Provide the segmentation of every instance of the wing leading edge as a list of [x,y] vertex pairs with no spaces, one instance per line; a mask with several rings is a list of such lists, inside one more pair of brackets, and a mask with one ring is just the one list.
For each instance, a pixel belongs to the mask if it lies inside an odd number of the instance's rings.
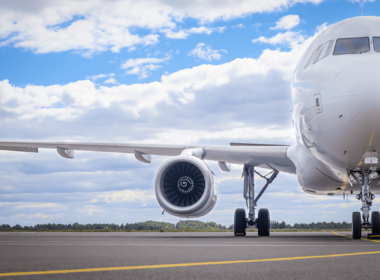
[[295,174],[296,170],[294,164],[286,155],[287,146],[270,146],[266,145],[244,146],[197,146],[175,145],[136,144],[118,144],[96,143],[55,142],[0,142],[0,150],[26,152],[38,152],[38,149],[62,149],[80,151],[109,152],[120,153],[125,153],[143,155],[175,156],[180,155],[184,149],[200,148],[204,150],[203,160],[208,160],[225,162],[237,164],[248,164],[264,168],[273,169],[288,173]]

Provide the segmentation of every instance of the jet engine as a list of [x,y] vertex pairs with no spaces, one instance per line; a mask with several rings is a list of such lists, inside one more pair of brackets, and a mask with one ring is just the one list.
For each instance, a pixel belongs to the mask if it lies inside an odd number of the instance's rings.
[[155,183],[155,190],[157,199],[161,207],[170,214],[178,217],[187,218],[193,218],[205,215],[213,209],[217,200],[217,188],[214,182],[214,174],[206,163],[197,157],[181,155],[172,158],[163,163],[156,174]]

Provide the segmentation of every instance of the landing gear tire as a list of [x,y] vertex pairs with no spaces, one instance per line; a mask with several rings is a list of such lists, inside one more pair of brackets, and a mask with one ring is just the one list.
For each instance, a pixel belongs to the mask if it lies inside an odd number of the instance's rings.
[[270,234],[270,215],[268,209],[262,208],[264,209],[260,209],[258,213],[258,226],[257,224],[258,231],[258,235],[261,236],[269,236]]
[[246,230],[247,226],[246,221],[246,214],[245,209],[241,208],[239,208],[235,210],[234,221],[234,235],[237,236],[246,236]]
[[352,239],[361,239],[361,230],[362,232],[361,217],[360,212],[353,212],[352,217]]
[[375,211],[373,211],[371,217],[372,230],[372,234],[375,235],[380,234],[380,216],[379,212]]

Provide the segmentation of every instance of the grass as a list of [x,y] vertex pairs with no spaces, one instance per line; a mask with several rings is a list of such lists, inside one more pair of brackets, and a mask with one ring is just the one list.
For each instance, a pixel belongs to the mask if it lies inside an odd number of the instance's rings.
[[[229,229],[224,230],[220,229],[209,229],[205,230],[197,229],[188,229],[184,229],[166,230],[123,230],[97,229],[92,229],[88,230],[84,229],[78,230],[50,230],[46,229],[32,230],[26,230],[4,229],[0,229],[0,232],[233,232],[233,230]],[[344,231],[351,231],[351,227],[350,229],[271,229],[271,232],[326,232],[337,231],[335,232]],[[257,232],[257,229],[247,229],[247,232]],[[362,231],[370,231],[370,229],[364,230]]]

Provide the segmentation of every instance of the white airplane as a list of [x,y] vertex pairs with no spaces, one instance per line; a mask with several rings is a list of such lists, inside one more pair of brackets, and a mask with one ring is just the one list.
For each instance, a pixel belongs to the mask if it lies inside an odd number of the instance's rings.
[[[269,236],[270,217],[268,209],[260,209],[256,218],[255,211],[257,201],[279,172],[296,174],[300,184],[305,192],[316,195],[355,195],[362,203],[363,221],[358,211],[352,214],[352,239],[360,239],[362,228],[372,228],[372,234],[380,234],[380,221],[379,212],[372,212],[370,220],[369,213],[375,194],[380,193],[380,168],[377,151],[380,147],[380,75],[378,71],[380,63],[380,17],[358,17],[342,21],[331,26],[318,35],[302,56],[295,71],[292,83],[293,122],[296,132],[297,142],[290,146],[284,145],[246,144],[232,143],[228,147],[206,146],[82,143],[64,142],[0,142],[0,150],[28,152],[38,152],[39,148],[54,149],[64,158],[74,158],[74,150],[85,151],[132,153],[142,163],[151,163],[151,154],[172,157],[162,164],[155,177],[155,192],[158,201],[163,210],[175,216],[190,218],[199,217],[207,214],[214,208],[217,198],[217,189],[214,182],[214,175],[204,160],[218,161],[220,169],[226,172],[230,171],[229,163],[244,165],[244,194],[249,211],[247,217],[244,208],[236,209],[234,220],[234,235],[246,235],[247,226],[257,226],[259,236]],[[267,182],[260,193],[255,197],[254,186],[255,166],[272,170],[270,178],[266,177]]]

